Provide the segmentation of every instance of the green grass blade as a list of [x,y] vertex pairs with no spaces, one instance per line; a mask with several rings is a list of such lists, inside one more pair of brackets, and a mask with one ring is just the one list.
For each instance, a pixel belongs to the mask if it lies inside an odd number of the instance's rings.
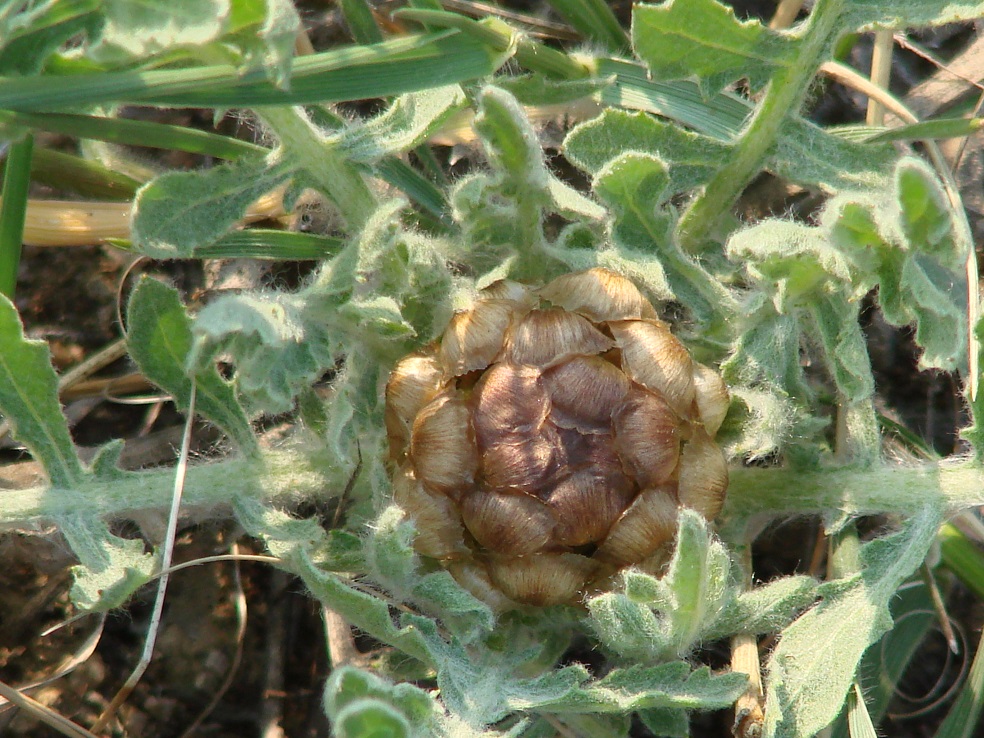
[[340,0],[339,5],[343,15],[355,41],[361,44],[372,44],[382,42],[383,36],[376,22],[371,9],[366,0]]
[[752,109],[748,103],[733,95],[722,93],[706,98],[702,96],[697,85],[688,81],[656,82],[649,79],[646,69],[638,64],[611,59],[599,59],[597,63],[597,74],[602,77],[614,75],[617,82],[601,91],[600,99],[603,104],[651,112],[674,120],[710,137],[730,143],[740,130]]
[[142,182],[108,168],[96,162],[73,155],[38,147],[34,152],[31,163],[31,177],[33,181],[43,183],[59,190],[68,190],[84,196],[100,199],[131,200]]
[[940,530],[939,537],[942,560],[945,566],[951,570],[980,600],[984,600],[984,553],[955,526],[950,523],[945,523]]
[[405,162],[395,157],[384,157],[375,166],[379,175],[383,180],[404,192],[409,198],[426,212],[449,225],[448,216],[450,209],[443,193],[433,184],[422,175]]
[[956,700],[952,705],[947,716],[936,733],[935,738],[973,738],[981,734],[977,729],[984,701],[984,646],[984,639],[978,643],[978,648],[971,666],[967,679]]
[[0,293],[12,299],[14,294],[21,251],[30,177],[33,146],[33,136],[28,135],[20,140],[10,144],[8,149],[3,178],[2,201],[0,205]]
[[886,130],[866,138],[867,142],[874,143],[917,140],[958,138],[972,135],[984,126],[984,118],[945,118],[925,121]]
[[[189,257],[194,259],[213,258],[227,259],[240,258],[249,258],[271,260],[317,260],[330,258],[338,253],[345,243],[340,239],[298,232],[256,228],[230,232],[213,243],[196,247]],[[120,239],[113,239],[108,242],[121,249],[132,250],[131,241]]]
[[12,428],[14,437],[28,448],[36,460],[40,462],[54,486],[64,489],[71,489],[82,479],[84,472],[58,401],[58,379],[50,361],[50,353],[46,342],[26,339],[16,307],[6,297],[0,296],[0,371],[0,412]]
[[627,53],[630,49],[628,36],[609,6],[604,0],[550,0],[549,4],[588,40],[601,44],[612,53]]
[[260,146],[219,134],[155,122],[83,115],[53,113],[37,114],[8,111],[0,111],[0,123],[11,124],[48,132],[121,144],[182,151],[231,160],[247,153],[261,153],[267,150]]
[[410,36],[370,46],[357,46],[310,55],[295,61],[289,90],[277,88],[265,76],[262,70],[243,73],[235,67],[222,65],[165,70],[19,78],[0,78],[0,108],[30,112],[70,110],[74,107],[113,103],[158,105],[178,107],[248,107],[331,102],[389,96],[491,75],[503,60],[500,54],[465,34],[450,32]]

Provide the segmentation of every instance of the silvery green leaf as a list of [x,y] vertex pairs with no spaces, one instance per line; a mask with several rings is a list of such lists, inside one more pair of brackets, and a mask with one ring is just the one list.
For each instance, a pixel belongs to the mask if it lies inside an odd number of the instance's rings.
[[138,589],[149,581],[156,561],[151,554],[145,553],[143,540],[137,539],[124,539],[112,534],[104,522],[96,516],[81,511],[75,514],[62,516],[58,521],[59,529],[81,563],[72,569],[74,579],[71,591],[72,600],[81,609],[93,611],[106,611],[122,606]]
[[371,673],[347,665],[333,670],[325,686],[323,698],[325,712],[331,720],[337,736],[351,738],[376,735],[408,738],[434,735],[437,719],[441,712],[439,704],[426,692],[409,684],[392,684]]
[[491,165],[516,193],[521,193],[525,196],[543,192],[547,189],[548,175],[539,141],[522,108],[513,96],[501,89],[490,86],[483,89],[479,99],[479,106],[474,122],[475,129],[479,133]]
[[[193,380],[186,367],[193,343],[191,320],[186,313],[176,290],[154,279],[142,279],[131,294],[127,314],[128,323],[127,344],[130,354],[147,377],[171,395],[179,409],[187,410]],[[231,385],[220,376],[214,365],[209,365],[195,373],[196,395],[196,412],[217,425],[229,436],[243,453],[255,453],[258,448],[249,420],[236,398]]]
[[424,142],[431,136],[451,117],[466,107],[467,99],[459,85],[450,85],[402,95],[395,99],[384,112],[363,124],[353,127],[335,135],[340,150],[354,162],[371,163],[389,154],[401,154]]
[[559,713],[623,713],[638,710],[655,708],[716,709],[730,706],[746,687],[747,675],[734,673],[713,674],[706,666],[693,670],[686,661],[672,661],[654,666],[633,666],[615,669],[603,678],[573,686],[568,693],[549,702],[542,702],[528,706]]
[[904,525],[901,531],[865,544],[861,550],[862,572],[851,586],[827,596],[820,604],[809,610],[783,631],[779,643],[769,659],[765,734],[768,738],[813,735],[831,722],[840,711],[862,655],[891,625],[888,604],[901,583],[923,562],[941,521],[940,510],[928,507]]
[[230,0],[150,0],[138,3],[127,0],[106,0],[103,4],[105,21],[99,42],[88,51],[92,58],[109,63],[119,63],[150,57],[184,47],[200,47],[218,39],[227,28],[231,9]]
[[683,508],[680,512],[675,548],[666,575],[660,580],[661,590],[669,596],[669,603],[653,602],[664,621],[670,647],[675,656],[686,655],[702,637],[704,628],[715,621],[734,592],[729,585],[730,560],[727,551],[711,532],[705,519],[693,510]]
[[263,69],[275,84],[284,88],[288,87],[290,72],[295,51],[295,41],[302,24],[293,3],[288,0],[236,0],[232,3],[229,24],[229,34],[222,40],[239,48],[243,58],[240,66],[248,68],[257,67]]
[[707,181],[729,154],[730,146],[705,136],[690,132],[642,112],[631,112],[609,109],[596,118],[576,126],[566,137],[563,148],[565,156],[576,166],[595,176],[612,161],[628,152],[646,153],[661,161],[668,167],[669,180],[664,197],[688,190]]
[[653,77],[660,80],[687,79],[696,78],[706,95],[714,94],[732,82],[746,77],[756,89],[762,86],[777,69],[790,66],[795,61],[799,39],[771,30],[756,20],[742,22],[736,19],[733,9],[715,0],[673,0],[660,5],[638,4],[632,8],[632,42],[634,51],[648,66]]
[[195,343],[187,361],[191,367],[203,367],[220,349],[228,352],[235,363],[235,387],[251,411],[282,412],[291,408],[298,392],[323,374],[326,369],[334,364],[334,351],[337,339],[328,334],[331,328],[309,302],[297,295],[255,292],[218,297],[199,312],[194,324]]
[[804,610],[815,603],[818,596],[818,582],[812,577],[796,575],[784,577],[740,593],[728,603],[718,618],[705,635],[709,640],[725,637],[739,632],[760,635],[777,632],[786,626]]
[[135,249],[148,256],[162,259],[191,257],[196,247],[211,244],[231,229],[243,216],[252,203],[284,182],[292,173],[290,166],[258,156],[245,156],[240,159],[201,171],[185,172],[170,172],[159,176],[138,191],[132,217],[132,236]]
[[26,446],[44,469],[52,484],[57,487],[70,488],[81,479],[84,473],[58,400],[58,379],[52,366],[48,346],[44,341],[27,339],[16,308],[6,296],[0,294],[0,385],[0,412],[11,427],[13,437]]
[[868,30],[874,27],[879,27],[892,29],[942,25],[952,23],[979,19],[981,15],[981,4],[975,0],[855,0],[846,6],[842,24],[850,30]]

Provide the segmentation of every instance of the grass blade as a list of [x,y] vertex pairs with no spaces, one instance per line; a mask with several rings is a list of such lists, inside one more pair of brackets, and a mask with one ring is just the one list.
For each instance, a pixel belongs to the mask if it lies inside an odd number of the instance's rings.
[[977,731],[984,700],[984,639],[978,643],[978,648],[969,672],[967,680],[936,734],[935,738],[972,738],[981,734]]
[[69,110],[74,107],[113,103],[157,105],[179,107],[247,107],[331,102],[389,96],[491,75],[502,61],[500,54],[465,34],[451,31],[436,34],[414,35],[369,46],[356,46],[303,57],[294,62],[290,90],[274,87],[261,70],[244,73],[229,64],[178,69],[20,78],[0,78],[0,108],[29,112]]
[[112,170],[94,161],[46,148],[39,148],[34,151],[31,163],[31,180],[46,184],[58,190],[68,190],[87,197],[116,200],[131,200],[142,183],[126,175]]
[[8,111],[0,111],[0,123],[7,123],[43,131],[119,144],[183,151],[230,160],[247,153],[261,153],[265,151],[264,147],[216,133],[149,121],[60,113],[37,114]]
[[601,0],[550,0],[549,4],[587,39],[601,44],[612,53],[625,53],[629,51],[629,38],[608,4]]
[[355,41],[361,44],[372,44],[382,42],[383,36],[374,18],[371,8],[365,0],[340,0],[339,5],[343,15]]
[[2,196],[0,207],[0,293],[12,299],[14,294],[22,246],[29,185],[33,146],[33,136],[29,135],[9,146],[4,172]]

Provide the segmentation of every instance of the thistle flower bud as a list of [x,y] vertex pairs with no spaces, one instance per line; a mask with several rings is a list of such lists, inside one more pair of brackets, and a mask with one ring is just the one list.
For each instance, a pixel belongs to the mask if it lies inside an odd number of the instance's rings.
[[511,281],[500,281],[483,290],[472,307],[455,315],[439,342],[398,362],[386,387],[386,426],[395,473],[394,498],[416,523],[418,553],[441,561],[463,585],[487,601],[543,605],[573,602],[626,566],[636,566],[657,574],[672,546],[679,506],[691,507],[710,519],[720,512],[728,480],[726,462],[714,439],[728,409],[728,391],[713,369],[695,362],[634,284],[610,270],[598,268],[557,278],[537,291]]

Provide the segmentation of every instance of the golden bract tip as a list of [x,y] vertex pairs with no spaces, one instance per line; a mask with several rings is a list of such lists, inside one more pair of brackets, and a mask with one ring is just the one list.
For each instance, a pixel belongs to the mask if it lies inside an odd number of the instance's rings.
[[582,272],[558,277],[538,291],[542,298],[563,309],[578,313],[596,323],[618,320],[649,318],[657,318],[654,308],[631,281],[608,269],[598,267]]

